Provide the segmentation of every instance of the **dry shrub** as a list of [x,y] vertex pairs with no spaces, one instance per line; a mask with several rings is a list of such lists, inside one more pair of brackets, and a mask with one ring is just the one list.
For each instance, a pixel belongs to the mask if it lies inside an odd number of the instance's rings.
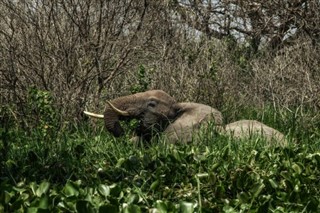
[[320,60],[317,54],[319,47],[317,41],[305,42],[303,38],[296,40],[294,48],[285,48],[275,56],[273,52],[264,51],[262,46],[258,52],[250,50],[250,46],[227,37],[219,39],[207,36],[193,29],[179,18],[176,12],[167,7],[166,1],[102,1],[98,4],[94,1],[38,1],[39,4],[32,4],[32,0],[18,3],[8,0],[3,0],[0,4],[0,59],[0,81],[1,105],[9,105],[16,117],[27,116],[28,92],[32,86],[40,90],[49,91],[54,101],[54,107],[59,114],[61,121],[73,121],[80,118],[85,107],[93,111],[101,112],[106,100],[132,93],[132,87],[138,84],[141,77],[137,74],[142,64],[146,70],[146,78],[150,79],[147,89],[163,89],[180,101],[190,101],[208,104],[221,110],[227,108],[236,113],[239,106],[260,107],[270,103],[278,107],[307,106],[319,111],[319,67]]
[[252,61],[253,79],[251,86],[252,94],[248,96],[257,103],[262,104],[266,102],[270,102],[277,106],[281,106],[286,108],[303,106],[304,107],[312,108],[314,110],[318,110],[320,106],[320,64],[319,55],[320,45],[314,45],[310,42],[306,42],[301,39],[294,47],[286,48],[279,53],[276,57],[269,55],[264,56]]

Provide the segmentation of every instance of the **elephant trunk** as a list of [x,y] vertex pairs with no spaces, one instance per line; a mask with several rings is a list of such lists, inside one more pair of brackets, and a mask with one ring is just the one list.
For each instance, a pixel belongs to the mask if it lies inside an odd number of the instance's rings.
[[126,96],[115,99],[111,101],[107,101],[107,104],[104,111],[104,117],[105,125],[106,129],[110,132],[116,137],[122,136],[125,132],[121,126],[119,121],[124,119],[130,117],[130,118],[135,117],[135,114],[131,112],[130,114],[130,110],[129,107],[131,107],[134,103],[134,95],[129,95],[131,96]]
[[107,103],[104,113],[105,126],[107,130],[117,137],[124,135],[124,131],[120,124],[119,120],[129,119],[133,119],[135,118],[140,120],[140,127],[142,128],[135,130],[140,134],[139,132],[143,133],[150,131],[149,128],[155,126],[162,123],[165,119],[173,117],[176,114],[172,106],[176,102],[173,98],[162,90],[153,90],[121,97],[114,99]]

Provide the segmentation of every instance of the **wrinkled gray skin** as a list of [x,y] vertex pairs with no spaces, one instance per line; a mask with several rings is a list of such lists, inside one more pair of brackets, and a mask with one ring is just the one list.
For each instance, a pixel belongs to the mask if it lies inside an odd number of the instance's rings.
[[111,104],[118,109],[126,112],[130,115],[126,116],[123,116],[113,110],[110,105],[107,104],[104,113],[104,117],[105,125],[106,129],[110,132],[115,136],[118,137],[124,134],[124,131],[120,124],[119,120],[136,119],[140,119],[140,125],[136,132],[140,136],[144,136],[149,137],[153,128],[157,129],[158,131],[162,131],[163,126],[166,126],[169,121],[175,118],[176,114],[175,108],[172,107],[176,102],[174,98],[173,98],[162,90],[151,90],[148,91],[131,95],[120,97],[110,101]]
[[259,135],[263,136],[266,141],[271,143],[275,143],[282,146],[286,146],[288,143],[284,134],[275,129],[255,120],[240,120],[226,125],[225,128],[220,131],[223,134],[225,134],[235,138],[249,138],[254,135]]
[[174,106],[179,113],[176,118],[164,131],[164,135],[168,140],[169,142],[173,143],[182,142],[186,143],[192,141],[193,135],[196,135],[199,130],[207,125],[210,120],[215,125],[220,127],[223,123],[223,117],[220,111],[207,105],[202,104],[198,103],[186,102],[184,103],[178,103]]
[[[217,133],[240,139],[244,139],[249,138],[254,135],[261,136],[269,143],[275,143],[282,146],[286,146],[288,142],[287,141],[285,136],[281,132],[258,121],[254,120],[241,120],[228,124],[224,126],[222,114],[217,110],[209,106],[197,103],[190,103],[177,103],[174,107],[179,109],[180,114],[176,118],[164,131],[164,135],[170,143],[183,142],[191,142],[197,135],[201,129],[210,128],[215,128]],[[208,126],[208,121],[213,122],[214,126]]]

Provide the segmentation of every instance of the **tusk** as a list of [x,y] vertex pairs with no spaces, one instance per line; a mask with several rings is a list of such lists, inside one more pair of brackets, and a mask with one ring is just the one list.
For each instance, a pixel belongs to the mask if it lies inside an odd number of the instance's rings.
[[101,119],[105,118],[104,117],[104,115],[102,114],[97,114],[86,111],[82,111],[85,112],[83,113],[89,116]]
[[111,102],[107,101],[107,102],[112,109],[118,114],[124,116],[129,116],[130,115],[127,111],[123,111],[115,107]]

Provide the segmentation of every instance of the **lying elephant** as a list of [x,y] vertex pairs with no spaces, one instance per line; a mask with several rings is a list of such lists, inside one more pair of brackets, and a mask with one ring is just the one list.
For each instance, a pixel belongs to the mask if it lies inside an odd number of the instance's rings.
[[228,135],[235,138],[249,138],[254,135],[262,136],[267,142],[271,143],[275,143],[282,146],[286,146],[288,143],[284,134],[275,129],[255,120],[241,120],[228,124],[223,128],[218,131],[222,134]]
[[135,118],[140,120],[140,124],[136,131],[137,136],[136,138],[149,141],[152,138],[154,131],[164,133],[164,137],[168,138],[169,142],[190,142],[192,138],[200,129],[208,124],[208,121],[213,121],[216,128],[219,133],[242,138],[248,137],[253,133],[263,135],[269,141],[280,140],[286,143],[284,135],[278,131],[260,122],[252,120],[242,120],[223,126],[223,118],[221,113],[217,110],[209,106],[202,104],[189,102],[183,103],[178,103],[169,95],[163,91],[159,90],[152,90],[118,98],[108,102],[103,115],[92,113],[85,111],[85,114],[98,118],[104,118],[107,130],[117,137],[124,134],[124,130],[120,125],[119,120],[131,119]]
[[188,141],[192,136],[193,129],[197,129],[200,125],[204,125],[205,121],[213,120],[216,125],[222,125],[223,121],[222,114],[217,110],[207,105],[196,103],[178,103],[168,94],[161,90],[152,90],[121,97],[107,102],[105,109],[104,114],[98,114],[86,111],[83,113],[96,118],[104,118],[106,129],[115,136],[118,137],[124,134],[124,131],[120,124],[119,120],[133,119],[137,119],[141,122],[136,130],[136,139],[149,141],[156,132],[163,132],[169,137],[170,141],[175,142],[183,138],[183,141]]
[[287,141],[284,135],[280,132],[258,121],[254,120],[242,120],[231,123],[223,126],[222,117],[221,113],[215,109],[209,106],[201,104],[195,103],[177,103],[181,108],[182,114],[177,117],[175,121],[170,124],[164,131],[164,135],[169,141],[173,143],[178,142],[188,142],[192,141],[193,137],[197,135],[204,128],[208,127],[208,123],[209,121],[213,122],[215,130],[217,133],[229,136],[236,138],[249,138],[254,135],[262,136],[267,141],[271,143],[276,143],[283,146],[287,145]]
[[189,142],[193,140],[193,135],[196,135],[201,128],[206,127],[209,121],[214,122],[214,125],[221,127],[223,124],[223,117],[220,111],[207,105],[202,104],[198,103],[186,102],[184,103],[179,103],[175,104],[175,108],[179,108],[179,113],[174,121],[168,125],[164,131],[164,135],[171,143],[182,142]]

